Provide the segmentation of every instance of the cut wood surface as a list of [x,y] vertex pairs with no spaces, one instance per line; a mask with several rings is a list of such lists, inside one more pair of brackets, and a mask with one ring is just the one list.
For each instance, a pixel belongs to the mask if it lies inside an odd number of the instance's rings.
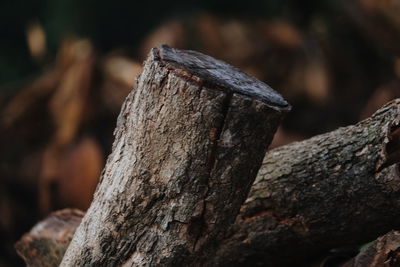
[[371,117],[353,126],[345,127],[329,133],[317,136],[306,141],[293,143],[268,152],[247,200],[243,206],[229,237],[220,245],[216,256],[212,265],[236,266],[275,266],[290,265],[329,249],[348,245],[365,243],[393,229],[400,229],[400,187],[399,166],[400,136],[399,132],[400,110],[400,98],[383,107]]
[[164,46],[152,50],[144,65],[144,69],[138,80],[137,88],[127,97],[118,119],[113,150],[108,159],[92,203],[76,232],[60,266],[180,266],[200,265],[206,255],[215,249],[215,244],[224,237],[226,231],[235,219],[261,164],[266,150],[283,115],[291,108],[282,97],[265,84],[229,65],[197,52],[176,50]]
[[55,267],[59,265],[76,229],[81,221],[84,214],[84,212],[74,209],[66,209],[54,212],[45,219],[35,225],[30,232],[26,234],[17,242],[15,246],[18,253],[24,260],[27,266]]

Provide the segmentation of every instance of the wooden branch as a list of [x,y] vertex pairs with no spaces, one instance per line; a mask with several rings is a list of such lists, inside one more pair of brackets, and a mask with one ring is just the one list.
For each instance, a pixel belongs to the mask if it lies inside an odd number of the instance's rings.
[[169,266],[200,264],[204,256],[212,250],[234,220],[247,194],[261,164],[264,155],[283,114],[291,108],[282,97],[266,85],[225,63],[194,51],[180,51],[163,46],[158,49],[153,49],[144,65],[144,69],[138,80],[137,89],[128,95],[118,119],[113,150],[109,157],[91,206],[80,224],[64,257],[61,266],[114,266],[124,264],[128,266],[160,265]]
[[353,126],[347,127],[300,142],[295,143],[275,149],[267,153],[259,173],[246,202],[243,206],[234,226],[230,237],[221,244],[212,265],[237,266],[278,266],[297,263],[322,251],[341,246],[365,243],[392,229],[398,229],[400,225],[400,187],[399,166],[400,136],[399,132],[400,112],[400,98],[383,107],[371,117]]
[[18,253],[24,260],[27,266],[55,267],[59,265],[72,237],[84,214],[83,212],[75,209],[65,209],[53,213],[44,220],[36,224],[29,233],[25,234],[16,244],[15,246]]

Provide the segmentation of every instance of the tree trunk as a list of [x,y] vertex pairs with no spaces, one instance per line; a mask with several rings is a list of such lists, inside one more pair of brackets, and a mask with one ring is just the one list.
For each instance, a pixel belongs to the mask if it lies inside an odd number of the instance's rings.
[[390,230],[400,228],[400,179],[399,175],[400,133],[399,125],[400,117],[400,98],[383,107],[371,117],[353,126],[345,127],[329,133],[317,136],[308,140],[291,144],[272,150],[267,154],[247,200],[243,206],[230,235],[219,247],[217,255],[210,265],[239,266],[279,266],[297,263],[322,251],[341,246],[365,243]]
[[206,255],[215,248],[215,244],[222,238],[238,213],[262,162],[263,157],[283,114],[290,109],[285,100],[268,86],[225,63],[194,51],[180,51],[164,46],[158,49],[153,49],[145,63],[143,73],[139,76],[137,89],[127,97],[118,119],[113,150],[109,157],[91,205],[77,230],[60,266],[155,266],[200,265]]

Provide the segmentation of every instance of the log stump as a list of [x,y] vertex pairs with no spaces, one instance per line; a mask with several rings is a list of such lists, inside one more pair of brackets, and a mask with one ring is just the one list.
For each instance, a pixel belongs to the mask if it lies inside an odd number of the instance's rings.
[[282,97],[267,85],[223,62],[197,52],[172,49],[164,45],[152,50],[144,65],[144,69],[138,80],[137,90],[131,92],[124,103],[118,119],[112,153],[108,159],[92,203],[76,232],[60,266],[166,266],[201,265],[207,255],[225,235],[227,229],[235,219],[261,164],[262,160],[283,115],[291,108]]

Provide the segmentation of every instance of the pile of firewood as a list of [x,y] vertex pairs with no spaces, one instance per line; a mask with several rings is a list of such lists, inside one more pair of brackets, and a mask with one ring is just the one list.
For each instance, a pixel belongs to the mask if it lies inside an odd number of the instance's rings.
[[321,254],[332,251],[319,262],[324,267],[334,262],[339,266],[397,266],[400,260],[398,232],[390,232],[358,254],[356,247],[400,226],[400,177],[399,173],[400,125],[400,99],[390,102],[364,121],[301,142],[297,142],[271,150],[264,155],[282,118],[290,109],[290,105],[276,92],[267,85],[223,62],[197,52],[163,47],[151,49],[136,87],[126,98],[117,122],[113,150],[109,156],[91,205],[86,214],[73,210],[58,211],[37,225],[16,244],[17,250],[29,266],[251,266],[278,266],[309,264]]
[[[226,61],[277,89],[293,107],[279,127],[269,148],[279,154],[289,148],[293,156],[295,145],[280,149],[282,145],[301,140],[368,118],[384,104],[400,96],[400,60],[398,56],[400,44],[399,8],[395,1],[351,1],[344,3],[342,16],[337,24],[317,17],[308,29],[283,19],[266,20],[221,18],[208,13],[201,13],[193,17],[173,18],[153,30],[142,42],[138,50],[134,53],[121,49],[104,54],[98,51],[89,40],[68,38],[61,43],[53,63],[14,91],[0,91],[0,133],[1,137],[0,170],[0,261],[15,263],[14,243],[37,222],[55,210],[70,207],[85,210],[89,207],[107,156],[111,153],[112,135],[121,106],[130,91],[136,88],[135,78],[143,71],[142,63],[151,48],[166,43],[174,47],[201,51]],[[344,258],[349,259],[357,253],[359,246],[396,227],[394,218],[391,227],[379,225],[361,239],[344,234],[361,232],[331,226],[331,230],[346,233],[338,236],[324,234],[311,241],[307,239],[290,239],[291,249],[283,258],[291,258],[311,262],[320,256],[327,263],[336,261],[343,253],[328,253],[329,249],[351,246],[350,253],[346,250]],[[281,222],[292,222],[300,233],[304,227],[297,213],[303,206],[293,206],[291,211],[277,211],[278,216],[269,208],[251,207],[245,204],[238,219],[243,223],[250,223],[261,214],[271,216]],[[395,128],[380,133],[388,140],[397,140]],[[354,219],[350,225],[369,232],[363,220]],[[39,55],[35,48],[35,28],[30,39],[33,58]],[[292,199],[278,200],[288,204],[303,199],[295,194]],[[253,240],[242,234],[232,235],[247,242],[251,245]],[[270,152],[270,160],[274,162],[283,159]],[[333,188],[340,176],[332,176],[330,184]],[[384,222],[395,216],[378,214]],[[341,33],[353,36],[346,43],[346,38],[339,39]],[[320,246],[314,249],[301,242],[306,241]],[[345,196],[342,209],[350,210]],[[389,162],[396,162],[396,154],[392,153]],[[319,186],[317,182],[304,182],[309,186]],[[271,255],[281,248],[275,243]],[[321,203],[321,196],[314,196],[314,202]],[[385,141],[383,147],[388,143],[396,148],[396,142]],[[321,137],[335,142],[328,134]],[[348,184],[347,191],[357,184]],[[310,146],[308,139],[302,146]],[[309,169],[313,176],[317,169]],[[368,174],[373,176],[378,167]],[[371,253],[373,245],[365,251]],[[272,228],[264,234],[271,235]],[[345,175],[340,171],[334,175]],[[253,203],[269,202],[257,200]],[[261,178],[262,168],[257,179]]]

